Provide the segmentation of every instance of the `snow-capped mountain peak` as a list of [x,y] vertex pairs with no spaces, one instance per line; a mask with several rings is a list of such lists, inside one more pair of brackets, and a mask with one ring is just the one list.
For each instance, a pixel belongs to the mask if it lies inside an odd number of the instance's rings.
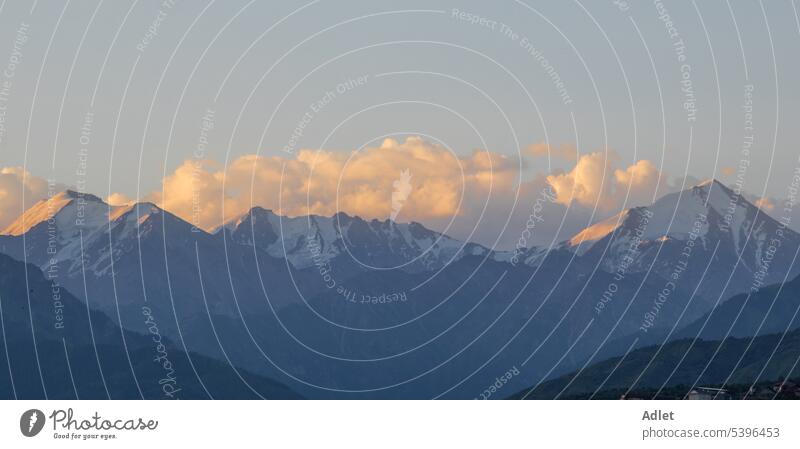
[[600,240],[614,232],[618,228],[623,225],[629,211],[627,210],[608,218],[586,228],[571,238],[566,243],[566,247],[574,248],[580,253],[584,250],[589,248],[592,244]]
[[21,236],[32,229],[49,221],[51,226],[59,228],[62,232],[74,228],[85,228],[93,230],[97,222],[97,217],[107,217],[109,206],[96,196],[77,192],[72,190],[67,190],[49,198],[40,201],[26,211],[4,230],[0,235]]
[[[636,230],[641,240],[652,241],[668,239],[685,240],[691,235],[705,236],[709,231],[709,224],[720,231],[731,235],[737,249],[741,235],[749,229],[758,214],[759,221],[767,221],[777,225],[774,220],[748,201],[717,180],[710,179],[683,191],[667,194],[649,206],[627,209],[616,215],[601,221],[583,230],[567,241],[564,245],[581,253],[589,249],[592,245],[613,234],[618,230],[628,232]],[[648,214],[648,219],[643,221],[641,214]]]
[[418,223],[398,223],[392,220],[367,220],[341,212],[329,217],[314,215],[295,217],[284,217],[262,208],[256,207],[243,216],[230,222],[218,232],[227,232],[236,243],[260,247],[274,257],[285,258],[296,268],[307,268],[315,264],[326,263],[341,255],[364,265],[380,268],[396,267],[409,265],[421,269],[436,269],[466,254],[473,255],[486,254],[489,250],[475,244],[465,243],[429,229]]
[[712,179],[682,191],[667,194],[648,206],[629,209],[585,229],[560,246],[611,272],[651,272],[658,273],[665,277],[673,276],[678,262],[702,269],[712,262],[720,270],[714,280],[706,282],[701,290],[710,295],[720,295],[719,288],[728,288],[730,295],[769,281],[782,273],[774,268],[780,264],[791,266],[790,260],[795,249],[800,247],[800,235],[778,222],[749,201],[720,182]]
[[707,204],[707,206],[722,214],[729,209],[731,204],[735,204],[741,197],[722,183],[715,179],[709,179],[691,188],[692,194],[697,195]]
[[157,215],[163,212],[159,207],[152,203],[146,202],[142,202],[116,208],[109,216],[111,222],[118,222],[121,220],[134,220],[142,223],[152,216]]

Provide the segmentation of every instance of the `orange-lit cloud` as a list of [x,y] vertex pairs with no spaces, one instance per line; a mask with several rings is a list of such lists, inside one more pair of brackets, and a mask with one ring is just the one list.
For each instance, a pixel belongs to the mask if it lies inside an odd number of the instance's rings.
[[0,230],[4,229],[9,225],[26,210],[35,203],[47,197],[48,193],[48,182],[41,178],[35,177],[21,167],[8,167],[0,169]]
[[[258,206],[289,216],[316,214],[329,216],[341,211],[367,219],[394,219],[400,222],[419,221],[428,227],[458,238],[507,249],[516,246],[522,237],[526,244],[549,244],[555,239],[569,238],[582,229],[625,208],[650,204],[655,197],[696,184],[699,180],[689,177],[668,183],[667,177],[649,160],[638,160],[629,165],[620,163],[620,156],[611,151],[582,154],[567,170],[536,174],[530,179],[520,180],[522,160],[479,149],[467,155],[458,155],[416,136],[402,142],[389,138],[379,145],[358,151],[300,150],[295,155],[275,156],[246,155],[235,159],[227,166],[208,160],[187,160],[163,179],[161,189],[144,197],[202,229],[212,230]],[[34,203],[62,190],[64,186],[52,186],[20,168],[2,168],[0,172],[0,229],[4,229]],[[113,206],[130,204],[132,199],[119,192],[106,199]],[[752,198],[753,202],[767,212],[774,211],[777,200]],[[530,146],[527,155],[541,156],[543,147]],[[571,151],[559,153],[564,160]],[[528,229],[534,221],[535,230]]]
[[[387,138],[381,145],[354,152],[300,150],[295,158],[249,155],[238,158],[225,168],[209,161],[187,161],[164,179],[161,192],[154,193],[149,199],[202,229],[212,229],[227,221],[243,214],[256,205],[290,216],[313,214],[331,215],[341,211],[366,218],[387,219],[400,203],[402,208],[397,215],[399,221],[435,219],[460,215],[486,202],[490,191],[510,196],[518,183],[519,163],[503,155],[477,150],[468,156],[457,156],[441,146],[427,142],[418,137],[409,137],[403,143]],[[398,202],[395,184],[406,169],[410,175],[410,188]]]
[[[627,203],[642,204],[648,204],[654,201],[659,196],[664,193],[667,186],[667,177],[662,175],[657,168],[651,161],[645,160],[640,160],[623,170],[619,169],[615,170],[615,180],[616,178],[615,193],[618,201],[624,201],[624,197],[627,196]],[[655,194],[659,195],[654,197]]]
[[652,202],[655,193],[662,194],[667,191],[667,180],[665,176],[661,176],[656,166],[647,160],[641,160],[623,169],[614,169],[613,165],[619,157],[613,152],[595,152],[581,156],[572,170],[547,176],[548,182],[556,193],[556,201],[564,205],[577,204],[588,207],[598,207],[603,212]]
[[[288,216],[315,214],[330,216],[340,211],[367,219],[395,217],[400,221],[420,221],[424,223],[445,223],[454,216],[471,223],[494,218],[501,220],[512,211],[514,198],[519,188],[521,202],[515,207],[526,210],[527,183],[519,184],[520,161],[495,153],[477,150],[468,156],[455,155],[443,147],[411,136],[403,142],[387,138],[381,145],[356,152],[302,150],[294,157],[248,155],[240,157],[225,167],[211,161],[187,161],[163,180],[162,190],[146,198],[201,228],[211,230],[225,222],[239,217],[257,205]],[[655,192],[662,194],[668,191],[667,181],[652,162],[641,160],[624,168],[614,168],[619,158],[614,152],[596,152],[581,156],[570,171],[552,174],[541,180],[552,187],[558,204],[565,205],[575,204],[591,208],[597,204],[602,212],[615,212],[621,208],[649,204]],[[398,199],[397,184],[406,170],[410,187]]]
[[[610,195],[612,179],[612,168],[611,159],[614,155],[606,153],[597,152],[582,156],[571,171],[547,176],[547,180],[554,190],[558,202],[567,205],[573,202],[590,207],[599,203],[604,203],[606,198]],[[606,208],[605,203],[601,207]]]
[[725,176],[731,176],[737,172],[735,171],[737,171],[735,167],[725,166],[727,167],[723,167],[720,169],[720,173]]
[[774,210],[775,206],[774,202],[770,199],[765,197],[764,198],[760,198],[754,201],[754,205],[755,205],[765,212],[770,212]]

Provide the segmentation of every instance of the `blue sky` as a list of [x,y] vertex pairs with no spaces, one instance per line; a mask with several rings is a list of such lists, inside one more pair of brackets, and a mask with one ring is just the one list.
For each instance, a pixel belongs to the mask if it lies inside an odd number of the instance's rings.
[[[479,148],[516,157],[533,143],[572,144],[583,154],[611,148],[623,168],[643,158],[651,161],[672,179],[688,175],[700,179],[714,176],[731,183],[736,177],[720,173],[740,165],[744,140],[753,136],[743,187],[758,196],[783,197],[797,162],[800,66],[796,57],[800,34],[795,6],[791,1],[611,2],[354,1],[350,2],[188,1],[175,3],[106,1],[40,2],[4,1],[0,15],[0,65],[7,66],[22,24],[27,36],[3,106],[5,131],[0,142],[0,167],[24,166],[33,175],[72,185],[81,184],[101,196],[117,191],[135,199],[159,189],[163,178],[197,153],[203,117],[212,109],[215,122],[201,156],[223,163],[248,154],[294,157],[283,151],[300,121],[310,110],[313,115],[295,146],[350,151],[379,142],[386,136],[421,135],[464,156]],[[522,179],[531,179],[558,170],[570,170],[574,162],[526,155]],[[688,120],[681,80],[689,79],[696,103],[696,120]],[[752,130],[748,131],[743,107],[748,86],[752,86]],[[332,91],[337,95],[316,112],[310,107]]]

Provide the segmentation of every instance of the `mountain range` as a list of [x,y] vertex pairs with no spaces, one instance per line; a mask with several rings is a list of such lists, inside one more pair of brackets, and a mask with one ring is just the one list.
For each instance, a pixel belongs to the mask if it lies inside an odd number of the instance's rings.
[[[732,324],[732,335],[745,336],[797,327],[785,319],[797,295],[774,295],[766,285],[784,282],[800,273],[794,261],[800,245],[800,236],[724,185],[714,180],[662,197],[650,206],[629,209],[587,228],[570,239],[548,248],[528,248],[516,265],[510,253],[455,239],[413,223],[361,219],[342,213],[331,216],[284,217],[259,207],[209,233],[148,202],[113,208],[94,196],[69,190],[35,205],[0,234],[0,253],[29,264],[76,297],[70,308],[93,311],[126,334],[147,336],[149,328],[141,314],[147,306],[163,334],[182,354],[193,354],[240,369],[306,397],[390,398],[473,397],[514,365],[522,374],[509,381],[509,390],[522,389],[638,347],[698,335],[723,338]],[[767,302],[775,302],[775,316],[759,327]]]

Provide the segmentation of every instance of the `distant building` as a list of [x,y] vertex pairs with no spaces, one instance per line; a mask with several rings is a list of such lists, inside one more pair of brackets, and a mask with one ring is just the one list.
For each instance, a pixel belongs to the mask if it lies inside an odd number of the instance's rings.
[[695,390],[691,390],[686,396],[685,400],[710,400],[714,399],[712,395],[701,391]]
[[731,399],[729,392],[725,389],[705,387],[698,387],[692,390],[686,395],[685,400],[724,400]]

